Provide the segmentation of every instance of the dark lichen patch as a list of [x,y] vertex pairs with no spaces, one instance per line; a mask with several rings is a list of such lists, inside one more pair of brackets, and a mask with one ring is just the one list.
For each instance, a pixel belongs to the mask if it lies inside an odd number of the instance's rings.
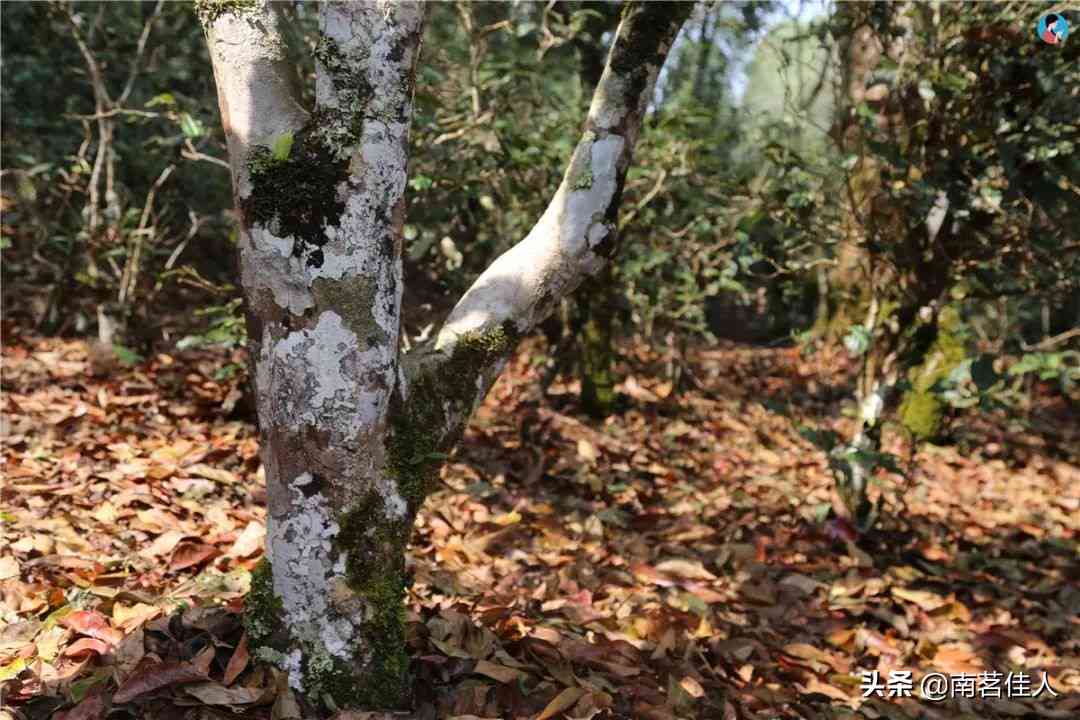
[[367,105],[374,93],[364,71],[364,64],[348,57],[334,38],[322,34],[313,52],[313,56],[325,69],[330,76],[339,95],[347,95],[343,99],[348,102],[357,104],[357,111]]
[[325,485],[323,477],[316,473],[312,473],[312,479],[308,482],[299,486],[299,490],[304,497],[309,498],[324,491]]
[[257,0],[195,0],[194,6],[198,17],[204,25],[209,25],[226,14],[240,15],[257,7]]
[[663,63],[664,43],[674,38],[674,33],[693,9],[693,3],[663,2],[636,2],[625,5],[623,20],[628,31],[624,42],[615,42],[609,63],[612,70],[628,80],[627,100],[637,102],[647,85],[650,67],[658,67]]
[[309,127],[296,134],[287,156],[282,158],[266,146],[254,146],[250,152],[248,162],[252,190],[250,196],[242,201],[242,208],[250,225],[260,224],[269,228],[279,237],[294,239],[293,253],[297,258],[308,254],[308,262],[321,263],[320,255],[313,254],[327,242],[325,230],[329,226],[338,226],[346,205],[339,199],[338,186],[348,180],[348,162],[339,158]]

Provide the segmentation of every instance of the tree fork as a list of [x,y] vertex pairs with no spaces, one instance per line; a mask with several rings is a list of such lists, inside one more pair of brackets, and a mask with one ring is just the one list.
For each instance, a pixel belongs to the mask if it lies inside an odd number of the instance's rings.
[[648,3],[628,5],[590,108],[586,128],[557,192],[532,232],[490,266],[460,300],[433,341],[404,356],[399,352],[404,195],[415,66],[421,38],[422,6],[414,2],[321,3],[317,46],[315,108],[301,108],[279,7],[265,1],[200,3],[227,133],[236,204],[242,211],[240,255],[268,500],[267,562],[253,577],[246,623],[258,656],[286,670],[293,689],[309,709],[407,705],[409,689],[404,627],[405,549],[415,516],[443,461],[519,340],[585,278],[598,272],[614,253],[615,222],[623,182],[658,71],[691,4]]

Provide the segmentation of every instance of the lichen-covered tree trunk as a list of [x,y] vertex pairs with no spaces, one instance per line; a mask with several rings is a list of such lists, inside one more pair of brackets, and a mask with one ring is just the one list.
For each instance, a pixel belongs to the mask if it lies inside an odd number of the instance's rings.
[[[612,412],[615,402],[615,365],[617,354],[614,346],[619,289],[615,285],[613,266],[609,264],[601,272],[594,284],[579,294],[580,300],[574,313],[579,351],[578,365],[581,387],[580,394],[582,409],[594,418],[605,418]],[[580,83],[586,95],[592,94],[600,80],[604,66],[603,32],[611,25],[604,13],[608,11],[601,2],[585,6],[593,12],[586,17],[583,31],[575,40],[575,47],[578,54]]]
[[402,290],[401,248],[413,71],[419,48],[422,12],[417,3],[336,3],[320,5],[315,108],[301,109],[277,8],[265,4],[202,4],[229,143],[237,206],[242,214],[240,253],[268,498],[268,568],[256,575],[248,629],[260,657],[287,669],[292,687],[313,703],[398,705],[403,697],[407,667],[401,610],[404,575],[402,551],[417,502],[409,503],[388,458],[387,433],[392,394],[398,382],[399,313]]
[[317,48],[315,107],[301,107],[280,12],[272,2],[199,2],[212,58],[242,226],[240,257],[269,507],[267,561],[254,576],[245,622],[257,656],[287,671],[290,685],[309,710],[407,704],[408,686],[403,617],[404,551],[415,516],[444,458],[521,337],[612,256],[620,191],[656,77],[690,4],[628,4],[563,183],[531,232],[490,266],[460,300],[432,342],[400,354],[401,255],[408,143],[414,76],[421,35],[422,7],[414,2],[321,3]]

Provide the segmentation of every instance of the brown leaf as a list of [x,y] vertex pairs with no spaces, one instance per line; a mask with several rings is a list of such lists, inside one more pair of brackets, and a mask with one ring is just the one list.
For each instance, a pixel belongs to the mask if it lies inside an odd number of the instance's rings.
[[17,578],[20,574],[20,565],[17,559],[12,556],[6,555],[0,557],[0,580],[7,580],[13,578]]
[[63,651],[63,656],[72,657],[84,654],[93,653],[100,655],[108,653],[111,647],[111,645],[96,638],[85,637],[78,640],[69,646]]
[[105,701],[103,695],[98,691],[86,696],[82,701],[72,708],[54,716],[53,720],[97,720],[103,716],[105,709]]
[[135,673],[114,695],[114,701],[118,703],[128,702],[144,694],[169,686],[208,680],[207,675],[189,663],[156,663],[147,666]]
[[548,720],[570,708],[586,693],[585,689],[576,687],[563,689],[543,710],[536,720]]
[[692,697],[696,699],[703,697],[705,693],[704,689],[696,679],[690,676],[686,676],[679,683],[680,687]]
[[631,566],[630,568],[634,575],[640,580],[662,587],[671,587],[677,584],[666,575],[660,572],[655,568],[644,563],[638,563]]
[[112,608],[113,620],[117,626],[128,632],[145,622],[159,615],[164,611],[160,608],[141,602],[132,606],[128,606],[117,601]]
[[891,590],[892,595],[902,600],[914,603],[924,610],[931,611],[936,609],[946,604],[948,600],[928,591],[915,590],[893,587]]
[[123,638],[122,632],[110,626],[108,620],[102,614],[95,611],[80,610],[69,613],[61,620],[60,624],[84,635],[102,640],[114,646],[118,644]]
[[216,655],[216,647],[211,643],[201,650],[191,661],[191,665],[198,671],[205,675],[209,675],[210,668]]
[[704,568],[700,560],[684,559],[677,558],[664,561],[656,565],[656,570],[666,574],[689,580],[711,580],[716,579],[716,576]]
[[226,687],[216,682],[211,681],[187,685],[184,689],[185,693],[192,696],[209,705],[238,705],[254,703],[264,694],[264,690],[259,688],[237,687]]
[[820,680],[814,675],[810,675],[805,686],[805,691],[809,693],[820,693],[839,701],[843,702],[847,702],[851,699],[850,695],[841,689]]
[[503,683],[512,683],[517,681],[518,679],[526,677],[525,673],[519,670],[485,660],[480,660],[472,672],[486,676]]
[[185,542],[177,547],[169,563],[169,570],[176,571],[201,564],[217,554],[217,549],[211,545],[203,543],[193,543]]
[[246,632],[241,638],[228,663],[225,672],[223,681],[226,686],[231,685],[236,678],[241,674],[246,667],[249,661],[248,642],[248,637]]
[[585,438],[580,438],[577,442],[577,452],[578,458],[588,463],[594,463],[599,457],[599,452],[596,447]]
[[776,592],[772,584],[766,581],[757,584],[753,583],[745,583],[739,589],[739,593],[747,600],[754,603],[765,605],[774,605],[776,601]]
[[264,544],[266,531],[264,526],[261,522],[255,521],[251,521],[244,529],[228,551],[227,555],[231,557],[238,557],[243,558],[251,556],[263,548]]
[[204,464],[196,464],[185,469],[187,473],[226,484],[234,484],[238,482],[237,476],[231,472],[223,469],[214,468]]
[[121,683],[125,680],[137,669],[145,654],[144,632],[142,626],[138,626],[123,639],[114,652],[114,659],[117,670],[117,680]]
[[279,689],[271,711],[271,720],[301,720],[302,714],[297,700],[291,690],[286,685],[283,689]]
[[167,555],[173,551],[180,542],[188,534],[179,530],[169,530],[159,536],[148,546],[139,551],[140,556],[148,559]]

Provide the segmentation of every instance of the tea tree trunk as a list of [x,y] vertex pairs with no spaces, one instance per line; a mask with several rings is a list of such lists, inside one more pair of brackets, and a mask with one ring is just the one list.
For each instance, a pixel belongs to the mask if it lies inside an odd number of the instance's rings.
[[404,551],[415,515],[470,414],[495,380],[517,342],[587,277],[599,272],[614,253],[616,220],[622,185],[658,71],[690,4],[628,4],[562,184],[531,231],[485,271],[459,301],[434,339],[404,355],[400,350],[401,259],[414,72],[421,39],[422,5],[409,2],[320,3],[314,108],[301,107],[280,12],[272,3],[247,1],[199,3],[208,39],[228,142],[236,202],[242,217],[240,256],[269,506],[267,562],[254,576],[245,622],[258,656],[287,670],[290,685],[308,709],[403,705],[408,703],[408,668],[403,623]]

